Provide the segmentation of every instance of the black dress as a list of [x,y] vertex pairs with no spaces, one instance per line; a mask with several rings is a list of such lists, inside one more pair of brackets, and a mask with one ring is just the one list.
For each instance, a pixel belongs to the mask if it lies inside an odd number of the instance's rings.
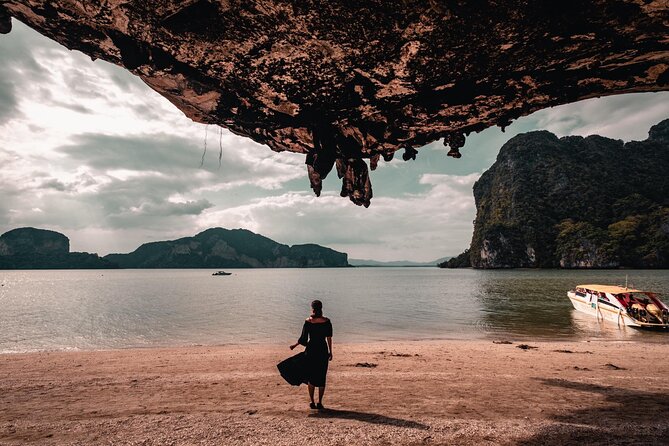
[[324,323],[314,323],[305,321],[298,343],[307,347],[305,351],[283,361],[277,365],[277,366],[283,378],[292,385],[309,384],[319,387],[325,387],[326,383],[326,378],[329,360],[329,352],[326,338],[332,336],[332,326],[331,322],[328,318]]

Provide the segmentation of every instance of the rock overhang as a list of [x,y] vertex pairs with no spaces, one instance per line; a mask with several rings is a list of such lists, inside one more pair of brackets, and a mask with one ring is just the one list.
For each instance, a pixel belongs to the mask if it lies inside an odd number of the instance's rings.
[[342,194],[358,205],[368,206],[373,194],[367,165],[374,170],[381,158],[388,162],[399,149],[404,160],[415,159],[418,147],[442,139],[449,148],[448,155],[458,158],[467,134],[496,125],[504,127],[514,119],[543,108],[598,96],[669,89],[669,6],[666,0],[501,1],[369,0],[359,2],[296,0],[153,0],[109,0],[101,3],[66,0],[5,0],[0,3],[0,32],[10,32],[12,16],[65,46],[127,68],[196,122],[219,125],[278,151],[305,153],[308,175],[314,192],[319,196],[323,180],[333,169],[342,180]]

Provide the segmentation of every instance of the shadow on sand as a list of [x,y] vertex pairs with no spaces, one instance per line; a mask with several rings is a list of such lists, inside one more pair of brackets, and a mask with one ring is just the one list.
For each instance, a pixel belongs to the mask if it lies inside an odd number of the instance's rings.
[[[545,385],[558,387],[579,392],[597,394],[596,401],[600,404],[587,406],[587,395],[582,395],[586,407],[577,408],[567,413],[554,414],[551,418],[559,423],[540,430],[536,435],[517,443],[524,446],[579,444],[598,445],[665,445],[669,444],[669,393],[637,390],[557,379],[540,379]],[[601,405],[602,397],[607,404]]]
[[414,421],[390,417],[373,413],[334,409],[328,408],[322,411],[316,412],[309,415],[309,417],[320,418],[330,418],[349,419],[374,424],[378,424],[417,429],[428,430],[429,426]]

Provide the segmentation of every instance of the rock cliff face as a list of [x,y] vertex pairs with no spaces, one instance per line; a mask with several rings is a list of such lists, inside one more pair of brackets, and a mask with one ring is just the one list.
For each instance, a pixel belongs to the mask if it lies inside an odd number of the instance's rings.
[[0,235],[0,269],[78,269],[101,268],[115,268],[115,265],[104,260],[94,254],[74,252],[76,253],[69,253],[69,239],[63,234],[53,231],[27,227],[15,229]]
[[470,255],[472,266],[482,268],[528,267],[605,268],[620,266],[662,268],[669,266],[669,119],[651,128],[647,141],[625,143],[597,136],[559,138],[545,131],[517,135],[503,146],[496,161],[474,186],[477,213]]
[[221,228],[212,228],[194,236],[171,241],[146,243],[130,254],[110,254],[104,259],[118,264],[122,268],[253,268],[320,267],[348,267],[347,254],[313,244],[286,246],[265,237],[243,229],[229,230]]
[[546,107],[597,96],[629,92],[666,90],[669,86],[669,8],[666,0],[573,0],[559,1],[521,0],[492,1],[472,0],[362,0],[357,2],[301,0],[107,0],[99,3],[67,0],[1,0],[0,5],[0,33],[10,32],[12,16],[66,46],[127,68],[197,122],[220,125],[276,150],[304,153],[312,188],[318,196],[322,180],[335,168],[343,183],[341,193],[357,204],[368,206],[372,195],[367,163],[373,170],[381,158],[388,160],[402,148],[404,160],[415,158],[417,147],[442,138],[450,148],[448,155],[458,158],[467,134],[496,124],[503,127],[516,118]]

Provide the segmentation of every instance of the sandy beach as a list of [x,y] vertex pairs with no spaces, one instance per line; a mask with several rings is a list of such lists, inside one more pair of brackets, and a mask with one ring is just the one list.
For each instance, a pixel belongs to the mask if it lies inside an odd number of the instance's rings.
[[393,342],[336,345],[330,371],[324,413],[309,410],[305,387],[290,387],[277,373],[275,364],[292,353],[284,346],[262,345],[15,354],[0,355],[0,444],[109,445],[337,445],[507,444],[530,445],[598,444],[669,444],[669,344],[607,341],[496,343],[490,340],[470,341],[439,341]]

